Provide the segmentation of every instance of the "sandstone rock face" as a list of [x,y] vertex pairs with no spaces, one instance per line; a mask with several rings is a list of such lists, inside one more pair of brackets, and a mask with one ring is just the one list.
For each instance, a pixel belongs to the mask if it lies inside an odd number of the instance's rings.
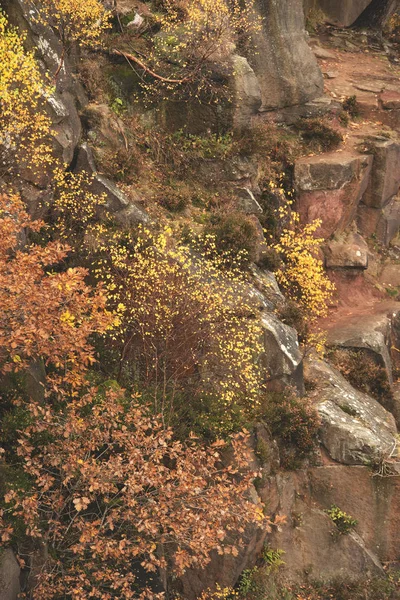
[[381,208],[385,206],[391,198],[398,193],[400,185],[400,142],[389,140],[384,142],[380,142],[374,145],[374,159],[372,168],[370,181],[362,200],[363,204],[370,207],[377,208]]
[[303,357],[300,351],[298,340],[297,333],[294,329],[283,323],[272,313],[264,312],[260,321],[264,331],[264,340],[263,340],[265,351],[262,356],[261,360],[267,379],[271,384],[275,384],[279,387],[289,384],[296,386],[300,393],[304,392],[303,369]]
[[257,77],[261,89],[262,103],[261,110],[270,110],[304,103],[323,94],[323,78],[314,56],[308,46],[304,26],[304,20],[302,0],[256,0],[256,10],[264,18],[262,31],[253,35],[251,40],[255,50],[249,53],[249,61]]
[[337,326],[328,332],[327,341],[328,346],[337,348],[360,349],[373,356],[378,365],[385,367],[389,383],[393,383],[392,363],[390,355],[390,351],[392,332],[391,315],[382,314],[380,315],[362,316],[358,318]]
[[345,268],[368,269],[368,247],[364,239],[357,233],[351,232],[345,235],[336,237],[325,245],[324,249],[325,259],[325,266],[329,269],[341,269]]
[[317,390],[313,395],[317,400],[317,409],[321,419],[321,427],[320,436],[322,442],[332,459],[343,464],[353,465],[360,464],[372,464],[379,462],[380,458],[388,456],[396,443],[395,438],[397,431],[396,424],[393,416],[387,411],[374,399],[356,390],[345,380],[343,376],[326,362],[316,360],[312,360],[307,363],[307,375],[317,384]]
[[20,573],[20,567],[11,549],[5,549],[0,556],[0,600],[17,600],[20,589],[20,583],[19,579]]
[[327,20],[333,24],[338,26],[345,27],[351,26],[367,7],[371,2],[371,0],[318,0],[319,7],[323,10],[327,17]]
[[[271,547],[285,550],[283,576],[290,581],[300,581],[306,569],[311,578],[328,580],[338,577],[348,580],[383,573],[382,562],[399,560],[400,519],[400,479],[372,477],[370,468],[359,466],[351,467],[333,464],[300,471],[282,474],[269,478],[261,494],[272,514],[286,515],[287,523],[269,533],[266,541]],[[334,535],[337,529],[326,512],[334,503],[358,522],[354,531],[347,535]]]
[[233,122],[235,129],[239,130],[248,128],[252,116],[257,113],[262,103],[261,90],[259,82],[253,70],[249,64],[246,58],[235,54],[232,59],[234,73],[233,77],[234,99],[234,109]]
[[334,233],[340,234],[352,221],[355,217],[358,205],[368,185],[372,162],[372,156],[344,153],[329,153],[321,155],[301,158],[295,163],[295,184],[299,194],[299,211],[303,222],[309,222],[315,219],[321,219],[321,233],[324,237],[328,237]]
[[375,208],[360,204],[358,209],[357,222],[359,229],[364,235],[368,237],[374,235],[383,245],[388,246],[392,241],[398,235],[400,226],[400,195],[396,194],[383,208]]

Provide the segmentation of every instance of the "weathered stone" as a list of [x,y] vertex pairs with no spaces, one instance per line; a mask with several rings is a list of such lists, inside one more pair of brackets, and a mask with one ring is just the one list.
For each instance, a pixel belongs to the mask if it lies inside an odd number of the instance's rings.
[[304,103],[323,94],[323,79],[315,58],[307,43],[302,6],[302,0],[256,0],[255,5],[257,11],[263,18],[262,31],[252,34],[252,43],[254,47],[254,51],[249,52],[249,62],[257,77],[260,85],[262,98],[262,110],[270,110]]
[[249,128],[252,116],[256,114],[261,106],[262,102],[260,84],[253,70],[249,64],[246,58],[235,54],[232,59],[233,63],[233,78],[234,100],[234,106],[233,123],[235,129],[240,130]]
[[88,145],[85,143],[80,146],[78,151],[75,166],[75,171],[80,172],[84,171],[94,176],[91,186],[93,193],[106,196],[104,204],[105,208],[115,214],[116,220],[122,225],[128,227],[139,223],[146,224],[150,223],[150,218],[144,210],[137,203],[130,199],[110,180],[106,177],[98,173],[96,167],[92,151]]
[[393,383],[392,364],[390,354],[391,336],[392,332],[391,317],[384,313],[375,315],[358,317],[336,326],[329,331],[327,337],[327,343],[329,347],[356,349],[365,350],[368,354],[373,356],[378,364],[385,367],[389,383]]
[[374,159],[372,167],[370,181],[363,198],[362,203],[370,207],[379,208],[384,206],[390,199],[398,193],[400,184],[400,144],[398,141],[388,140],[389,141],[375,143],[373,149]]
[[343,152],[339,152],[301,158],[295,163],[295,184],[299,194],[298,204],[301,217],[304,222],[309,222],[315,219],[320,219],[322,223],[321,228],[321,234],[327,237],[336,232],[340,234],[354,219],[358,205],[368,185],[372,162],[372,156],[354,154]]
[[306,103],[283,108],[273,113],[266,113],[270,116],[270,120],[277,122],[283,122],[289,124],[293,124],[297,123],[299,119],[306,118],[315,118],[322,117],[326,115],[336,115],[343,112],[342,104],[327,96],[320,96]]
[[1,553],[0,560],[0,600],[17,600],[19,593],[21,592],[19,579],[20,575],[20,567],[11,549],[6,549]]
[[[389,478],[373,477],[370,468],[359,466],[348,467],[339,465],[333,465],[325,468],[316,468],[308,470],[308,478],[309,492],[314,501],[324,508],[328,509],[334,504],[358,521],[356,530],[362,538],[366,547],[371,551],[384,563],[398,560],[399,556],[400,522],[400,478]],[[351,561],[351,570],[353,565]]]
[[239,200],[240,209],[247,214],[261,215],[263,211],[260,205],[256,199],[251,189],[247,188],[239,188],[236,190],[236,194]]
[[395,91],[384,91],[380,96],[380,101],[382,105],[382,108],[387,110],[400,109],[400,93]]
[[357,233],[351,232],[333,239],[326,244],[324,248],[325,260],[326,267],[330,269],[338,269],[349,268],[364,269],[368,269],[368,256],[369,252],[368,247],[364,239]]
[[383,244],[388,246],[393,239],[398,235],[400,226],[400,196],[398,195],[389,201],[389,203],[383,208],[376,208],[367,206],[361,203],[358,208],[357,218],[358,228],[365,236],[369,237],[373,235]]
[[317,387],[313,395],[318,400],[317,409],[321,419],[320,438],[332,459],[345,464],[369,464],[378,462],[381,458],[387,456],[393,448],[397,431],[395,421],[392,415],[381,406],[377,401],[353,388],[339,372],[325,362],[316,360],[312,360],[307,363],[307,374],[315,383]]
[[252,274],[252,278],[254,285],[251,286],[252,293],[259,299],[259,305],[261,309],[265,309],[269,311],[273,311],[285,304],[286,300],[279,288],[275,277],[273,273],[261,269],[252,264],[251,268]]
[[262,313],[261,324],[264,333],[263,338],[264,351],[260,359],[262,365],[265,373],[265,379],[273,386],[276,384],[279,387],[286,384],[295,385],[300,393],[304,393],[303,366],[303,357],[299,347],[297,333],[294,329],[283,323],[273,314],[266,311]]
[[347,27],[352,25],[370,3],[372,0],[318,0],[319,6],[325,13],[329,22],[340,27]]
[[316,57],[320,59],[331,60],[337,60],[337,59],[336,55],[332,52],[322,47],[318,46],[313,46],[313,51]]

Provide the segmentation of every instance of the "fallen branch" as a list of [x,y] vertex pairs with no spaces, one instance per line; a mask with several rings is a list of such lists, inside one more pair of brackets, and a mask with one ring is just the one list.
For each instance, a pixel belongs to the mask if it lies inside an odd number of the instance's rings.
[[181,79],[176,79],[166,78],[156,73],[150,69],[147,65],[130,53],[127,53],[114,49],[110,52],[115,55],[124,57],[126,60],[134,62],[142,68],[143,70],[154,78],[161,81],[165,83],[177,84],[181,84],[186,83],[192,79],[192,75]]

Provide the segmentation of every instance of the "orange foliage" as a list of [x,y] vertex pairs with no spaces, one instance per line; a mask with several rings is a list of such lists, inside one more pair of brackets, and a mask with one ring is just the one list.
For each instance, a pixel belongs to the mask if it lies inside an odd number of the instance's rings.
[[38,232],[44,223],[32,220],[26,212],[20,199],[15,196],[9,197],[2,195],[0,201],[0,367],[4,372],[12,370],[16,371],[26,368],[32,361],[43,359],[46,365],[51,366],[53,373],[59,371],[64,381],[76,386],[80,383],[87,367],[95,361],[92,347],[88,341],[90,334],[104,331],[111,320],[104,309],[106,299],[100,289],[94,291],[85,284],[86,270],[81,268],[71,269],[61,272],[51,269],[51,265],[59,266],[68,253],[68,247],[55,243],[50,243],[45,246],[24,245],[25,228]]
[[[59,410],[33,403],[28,406],[33,421],[20,436],[18,452],[25,472],[34,484],[30,491],[11,488],[6,495],[7,511],[22,519],[28,536],[46,547],[46,559],[31,596],[37,600],[59,600],[155,598],[148,585],[153,571],[162,579],[170,580],[171,575],[181,575],[190,567],[204,567],[210,560],[210,552],[215,549],[221,554],[238,554],[237,546],[247,524],[256,521],[264,527],[267,522],[260,507],[249,501],[248,489],[254,473],[245,472],[248,463],[246,434],[239,434],[232,439],[234,466],[222,467],[220,451],[226,443],[219,441],[206,448],[201,447],[193,437],[184,443],[173,439],[173,431],[164,428],[160,419],[151,415],[133,398],[127,400],[122,390],[109,390],[100,394],[94,389]],[[11,532],[7,527],[3,530],[7,540]],[[234,534],[235,544],[230,542],[230,532]]]

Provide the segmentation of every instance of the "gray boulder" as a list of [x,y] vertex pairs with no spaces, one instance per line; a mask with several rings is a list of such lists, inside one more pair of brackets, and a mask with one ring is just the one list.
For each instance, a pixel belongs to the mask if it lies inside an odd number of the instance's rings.
[[373,235],[385,246],[389,246],[391,242],[395,239],[399,232],[400,224],[400,195],[396,194],[383,208],[376,208],[360,204],[358,208],[357,219],[357,223],[360,231],[365,235],[369,237]]
[[316,383],[316,389],[313,394],[321,421],[320,436],[322,442],[332,459],[341,463],[350,465],[365,464],[374,464],[384,457],[389,455],[395,446],[397,430],[394,417],[387,411],[374,399],[354,389],[339,372],[325,362],[312,359],[307,362],[307,375]]
[[263,337],[264,352],[261,357],[261,363],[265,371],[265,376],[267,383],[274,387],[281,387],[287,385],[292,385],[296,387],[300,394],[304,393],[303,366],[303,356],[300,350],[296,330],[283,323],[272,313],[266,311],[261,314],[261,324],[264,332]]
[[324,248],[325,260],[325,266],[329,269],[362,269],[364,270],[368,268],[368,256],[369,252],[368,247],[365,241],[359,234],[352,232],[348,232],[347,234],[336,237],[327,243]]
[[337,325],[328,332],[327,339],[327,346],[335,348],[360,349],[373,356],[377,364],[383,366],[386,370],[389,383],[393,383],[392,363],[390,353],[392,330],[391,317],[384,313],[380,314],[363,316],[349,320]]
[[262,104],[261,91],[260,85],[255,73],[245,57],[237,55],[232,56],[233,68],[233,81],[232,85],[234,92],[234,104],[233,125],[236,130],[247,129],[251,123],[251,119],[258,111]]
[[256,0],[255,4],[256,10],[263,19],[262,31],[253,34],[251,42],[253,47],[249,54],[249,62],[257,77],[261,88],[262,104],[261,110],[272,110],[283,107],[304,103],[323,94],[323,78],[315,58],[307,43],[303,13],[302,0]]

